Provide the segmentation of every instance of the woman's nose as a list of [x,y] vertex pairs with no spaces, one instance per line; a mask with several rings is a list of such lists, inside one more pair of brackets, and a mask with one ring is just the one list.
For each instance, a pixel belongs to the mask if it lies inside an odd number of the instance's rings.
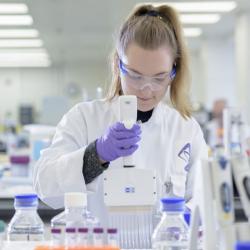
[[143,93],[145,95],[151,95],[151,94],[153,90],[152,91],[152,87],[151,83],[147,83],[143,85],[140,89]]

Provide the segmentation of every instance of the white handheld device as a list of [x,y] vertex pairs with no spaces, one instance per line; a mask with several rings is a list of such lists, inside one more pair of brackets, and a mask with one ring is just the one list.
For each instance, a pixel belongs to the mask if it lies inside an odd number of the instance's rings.
[[[132,95],[124,95],[119,97],[119,119],[124,125],[127,129],[131,129],[136,122],[137,116],[137,100],[136,96]],[[129,167],[134,166],[133,155],[128,156],[123,158],[124,165],[125,167]]]

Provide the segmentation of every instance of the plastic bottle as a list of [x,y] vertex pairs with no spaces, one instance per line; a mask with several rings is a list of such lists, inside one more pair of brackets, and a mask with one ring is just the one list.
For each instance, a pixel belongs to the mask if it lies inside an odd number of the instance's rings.
[[104,232],[103,228],[99,227],[97,227],[93,229],[93,246],[96,247],[103,247],[104,245]]
[[68,250],[75,249],[77,245],[77,233],[76,228],[72,227],[66,227],[65,234],[65,249]]
[[28,177],[29,175],[29,164],[30,160],[29,156],[23,155],[12,155],[11,157],[10,155],[11,170],[12,176],[24,177]]
[[61,229],[59,228],[52,228],[51,231],[51,248],[54,249],[60,249],[64,244],[64,238],[62,238]]
[[[99,223],[98,219],[90,214],[87,209],[87,195],[84,193],[75,192],[73,193],[65,193],[64,200],[64,204],[65,210],[51,219],[51,228],[59,228],[61,229],[62,237],[64,237],[66,226],[66,216],[68,220],[72,219],[78,222],[82,222],[77,226],[79,227],[83,227],[92,228],[99,225]],[[73,217],[75,218],[68,218],[70,217],[74,216]],[[71,214],[69,217],[69,213]],[[75,225],[72,226],[75,227]]]
[[38,203],[38,199],[36,194],[25,194],[21,195],[16,195],[14,205],[16,211],[8,226],[7,233],[7,240],[12,241],[42,241],[44,238],[44,225],[42,221],[37,212]]
[[235,250],[250,250],[250,242],[249,241],[247,242],[237,242],[235,246]]
[[84,218],[83,213],[85,214],[85,210],[87,205],[87,197],[85,193],[66,193],[64,198],[65,210],[65,216],[66,224],[65,222],[66,227],[65,232],[65,245],[66,249],[72,249],[76,247],[78,243],[77,244],[78,229],[87,225],[86,219]]
[[154,231],[152,238],[152,248],[156,250],[182,250],[187,249],[188,243],[188,227],[184,219],[183,214],[185,206],[185,202],[183,198],[161,198],[162,208],[162,217],[159,223]]
[[0,249],[2,249],[4,240],[5,238],[5,224],[1,219],[0,222]]
[[90,240],[89,229],[86,227],[81,227],[79,228],[78,229],[78,246],[84,247],[89,246],[90,246]]
[[66,223],[65,215],[65,211],[62,211],[62,212],[55,216],[51,219],[51,228],[59,229],[61,230],[61,234],[63,238],[64,238]]
[[108,228],[107,231],[107,242],[108,246],[110,246],[117,247],[118,245],[118,236],[117,229],[115,228]]

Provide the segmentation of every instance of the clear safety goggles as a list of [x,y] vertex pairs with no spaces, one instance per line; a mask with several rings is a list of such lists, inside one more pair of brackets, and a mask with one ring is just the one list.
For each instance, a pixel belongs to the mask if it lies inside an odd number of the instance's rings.
[[120,60],[119,63],[119,67],[121,72],[124,77],[124,80],[134,88],[138,90],[142,90],[146,87],[148,86],[152,91],[158,91],[163,89],[175,78],[176,74],[176,65],[174,65],[170,73],[164,73],[158,76],[151,77],[149,76],[145,76],[141,74],[137,73],[132,70],[128,69],[124,63]]

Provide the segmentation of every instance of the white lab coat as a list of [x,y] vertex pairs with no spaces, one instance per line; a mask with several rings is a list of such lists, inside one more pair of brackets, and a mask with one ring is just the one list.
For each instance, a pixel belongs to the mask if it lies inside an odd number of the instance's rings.
[[[54,208],[63,207],[63,196],[65,192],[69,192],[80,191],[89,193],[88,202],[89,209],[92,213],[100,218],[105,217],[105,209],[103,199],[103,175],[99,176],[86,186],[82,172],[84,151],[88,144],[94,141],[104,133],[108,127],[119,120],[118,107],[118,99],[111,102],[102,100],[97,100],[89,102],[84,102],[76,105],[64,116],[58,125],[52,143],[50,147],[42,151],[41,156],[34,169],[34,187],[40,198],[46,203]],[[154,110],[151,118],[145,123],[141,124],[142,134],[138,149],[134,155],[134,159],[136,167],[143,168],[155,169],[158,177],[158,197],[168,195],[163,189],[165,183],[171,184],[172,188],[169,192],[169,195],[181,196],[188,200],[192,197],[193,176],[198,159],[207,157],[207,149],[200,126],[193,118],[186,120],[174,109],[160,102]],[[115,168],[124,166],[121,158],[111,162],[109,168]]]

